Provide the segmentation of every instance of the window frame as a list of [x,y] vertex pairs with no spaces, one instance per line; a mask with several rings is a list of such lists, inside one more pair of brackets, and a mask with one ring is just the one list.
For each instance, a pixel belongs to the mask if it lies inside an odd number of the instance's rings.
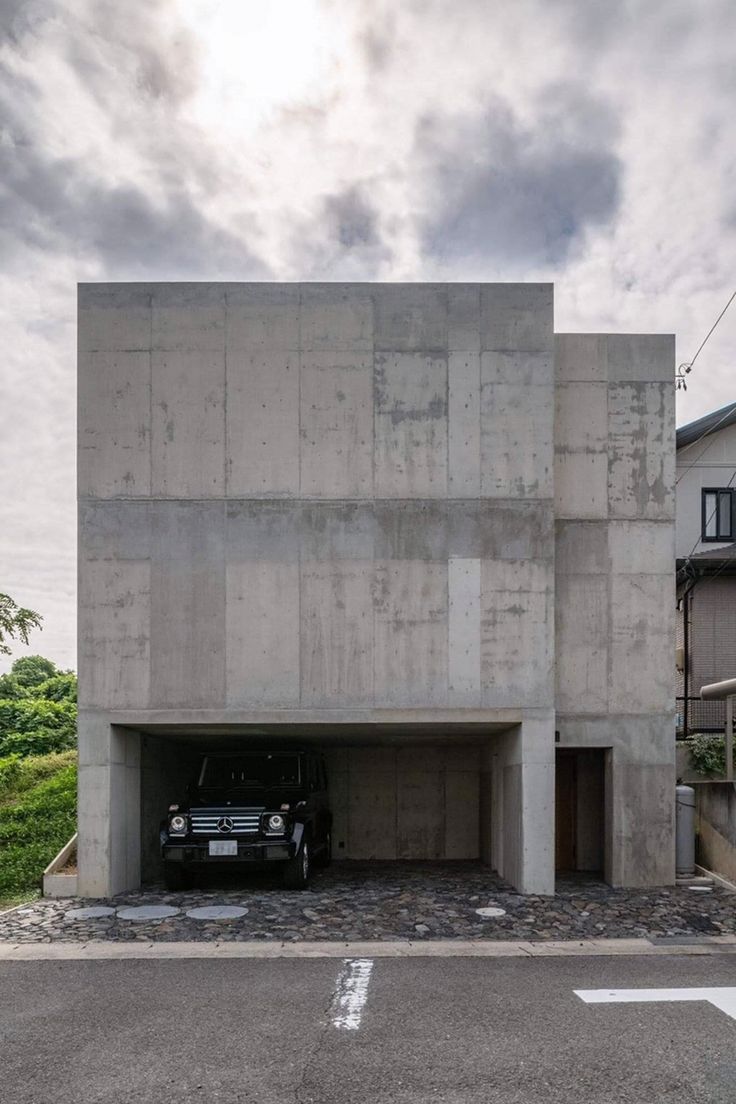
[[[734,541],[734,495],[736,488],[730,487],[702,487],[701,492],[701,542],[706,543],[730,543]],[[706,528],[708,520],[706,502],[709,495],[716,495],[716,509],[715,513],[716,535],[707,535]],[[730,502],[730,526],[728,535],[723,535],[721,531],[721,514],[720,495],[727,495]]]

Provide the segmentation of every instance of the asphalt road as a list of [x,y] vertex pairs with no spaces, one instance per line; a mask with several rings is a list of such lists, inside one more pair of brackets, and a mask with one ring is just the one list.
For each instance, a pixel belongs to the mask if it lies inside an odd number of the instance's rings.
[[0,1099],[5,1104],[128,1104],[204,1102],[370,1104],[481,1104],[551,1101],[572,1104],[668,1104],[736,1101],[736,1020],[707,1002],[585,1004],[573,990],[736,986],[736,957],[492,959],[380,959],[356,969],[332,959],[173,961],[14,962],[0,964]]

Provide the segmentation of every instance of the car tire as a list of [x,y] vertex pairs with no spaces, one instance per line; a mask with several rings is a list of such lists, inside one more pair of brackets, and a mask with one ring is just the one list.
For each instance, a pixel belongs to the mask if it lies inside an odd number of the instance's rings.
[[319,854],[314,857],[314,866],[325,867],[330,865],[332,858],[332,846],[331,831],[327,831],[323,848],[320,850]]
[[165,862],[164,865],[164,882],[167,889],[171,891],[183,891],[191,888],[192,884],[192,877],[190,873],[178,863]]
[[284,888],[295,890],[302,890],[308,885],[311,869],[311,853],[308,841],[304,838],[296,855],[285,864],[284,873]]

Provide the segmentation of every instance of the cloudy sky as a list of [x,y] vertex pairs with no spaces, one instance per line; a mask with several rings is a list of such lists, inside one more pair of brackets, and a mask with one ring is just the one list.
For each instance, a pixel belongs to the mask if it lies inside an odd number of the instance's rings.
[[[729,0],[0,0],[0,250],[0,338],[0,460],[5,488],[0,505],[0,589],[45,615],[45,627],[31,646],[64,666],[75,666],[75,282],[82,280],[272,279],[451,280],[555,280],[557,330],[676,332],[678,361],[689,360],[736,285],[736,144],[733,121],[736,86],[736,5]],[[702,353],[679,402],[680,424],[736,398],[736,303]]]

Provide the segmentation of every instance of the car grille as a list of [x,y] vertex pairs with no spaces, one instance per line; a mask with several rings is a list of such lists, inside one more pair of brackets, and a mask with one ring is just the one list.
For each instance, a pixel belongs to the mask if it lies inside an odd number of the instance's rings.
[[[234,836],[253,835],[258,833],[260,822],[260,811],[255,812],[239,813],[222,812],[190,813],[192,835],[215,836]],[[233,824],[232,830],[223,832],[218,827],[218,822],[224,817],[229,818]]]

